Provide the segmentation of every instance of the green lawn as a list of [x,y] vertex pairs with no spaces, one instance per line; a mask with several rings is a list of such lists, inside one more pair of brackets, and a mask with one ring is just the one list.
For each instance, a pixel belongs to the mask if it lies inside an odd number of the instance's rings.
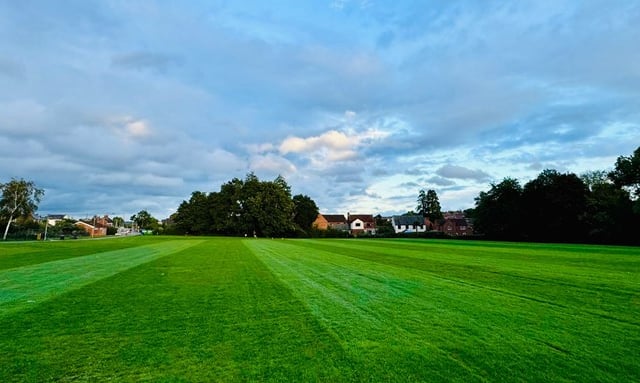
[[104,240],[0,243],[0,382],[84,381],[158,381],[162,382],[243,381],[461,381],[555,381],[640,382],[640,248],[418,240],[276,240],[221,238],[140,237]]

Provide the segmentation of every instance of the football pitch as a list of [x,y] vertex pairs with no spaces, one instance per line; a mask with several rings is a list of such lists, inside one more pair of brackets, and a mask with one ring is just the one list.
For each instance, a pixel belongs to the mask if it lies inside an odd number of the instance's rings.
[[176,237],[137,237],[113,239],[16,243],[0,243],[0,382],[94,381],[219,382],[231,381],[352,382],[432,382],[555,381],[640,382],[640,248],[434,240],[300,240]]

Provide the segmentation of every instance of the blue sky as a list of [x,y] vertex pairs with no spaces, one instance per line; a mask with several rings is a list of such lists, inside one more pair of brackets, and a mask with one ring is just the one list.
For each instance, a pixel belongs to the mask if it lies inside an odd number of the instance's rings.
[[262,180],[284,175],[295,193],[309,194],[325,213],[400,213],[414,208],[419,189],[436,189],[444,209],[471,208],[478,193],[510,175],[524,183],[546,168],[577,173],[611,168],[618,156],[631,154],[640,141],[640,1],[377,1],[373,0],[283,1],[0,1],[0,182],[17,176],[33,180],[46,191],[40,213],[69,213],[79,218],[92,214],[130,215],[142,209],[164,219],[194,190],[217,191],[222,183],[253,170]]

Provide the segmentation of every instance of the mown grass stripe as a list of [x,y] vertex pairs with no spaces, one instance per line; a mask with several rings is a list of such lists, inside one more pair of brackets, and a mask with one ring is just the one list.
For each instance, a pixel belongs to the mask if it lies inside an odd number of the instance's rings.
[[104,252],[140,246],[147,244],[173,240],[167,237],[153,236],[137,236],[133,237],[122,237],[99,239],[62,240],[46,241],[37,241],[21,243],[4,243],[0,242],[0,270],[13,268],[77,257]]
[[91,381],[212,382],[240,382],[245,381],[268,382],[311,382],[370,381],[376,379],[358,379],[358,373],[364,374],[368,371],[347,357],[337,341],[323,328],[306,308],[238,239],[213,238],[181,252],[157,259],[54,298],[30,310],[0,318],[0,341],[0,382]]
[[[640,316],[638,249],[585,247],[585,260],[580,259],[581,246],[537,245],[514,244],[428,241],[328,240],[323,241],[201,238],[202,243],[133,267],[0,318],[0,382],[95,381],[303,381],[350,382],[395,381],[521,381],[640,382],[640,333],[637,325],[620,322],[615,317],[636,321]],[[138,245],[156,243],[161,247],[186,238],[146,238],[132,240],[134,256]],[[78,256],[100,246],[69,241],[65,245]],[[46,243],[33,248],[57,248],[55,258],[68,255],[56,244]],[[31,259],[40,263],[52,254],[44,252]],[[589,310],[600,310],[611,317],[588,315]],[[14,263],[19,255],[7,257]],[[40,274],[45,282],[50,274]]]
[[170,254],[184,250],[201,242],[201,240],[178,240],[153,244],[118,250],[104,252],[78,257],[20,267],[11,269],[0,270],[0,316],[23,309],[42,302],[52,297],[113,275],[133,267]]
[[[513,294],[499,294],[493,290],[481,287],[491,286],[492,279],[476,281],[474,267],[463,270],[453,264],[450,269],[442,265],[437,271],[422,268],[424,259],[415,253],[412,257],[385,255],[385,262],[379,262],[381,254],[376,254],[374,249],[360,249],[360,246],[373,247],[376,241],[345,241],[334,247],[330,242],[323,248],[311,241],[247,241],[256,253],[320,319],[323,324],[336,333],[350,353],[364,359],[394,361],[393,372],[422,370],[413,380],[499,380],[507,376],[516,381],[578,380],[583,377],[598,381],[632,381],[640,377],[635,358],[624,350],[635,350],[640,343],[637,326],[598,316],[584,316],[584,308],[571,304],[572,295],[566,296],[562,286],[555,286],[557,296],[540,302],[516,296],[527,287],[527,280],[513,279],[501,282],[503,290]],[[358,257],[349,256],[347,249],[351,243],[351,253],[360,253]],[[550,290],[554,288],[554,281],[551,277],[548,282]],[[639,313],[637,307],[628,309],[629,313]],[[438,376],[445,370],[448,375]]]
[[[420,319],[416,314],[421,310],[428,312],[435,310],[434,302],[424,299],[419,307],[414,306],[416,295],[425,298],[422,284],[414,278],[407,278],[390,275],[385,270],[369,268],[368,262],[353,260],[347,262],[328,252],[307,253],[288,242],[272,241],[246,241],[247,246],[253,249],[256,255],[282,280],[287,284],[296,297],[305,303],[329,331],[336,334],[351,357],[367,366],[374,376],[402,377],[408,381],[485,381],[483,374],[477,367],[458,358],[445,348],[439,346],[422,332],[426,329],[419,326]],[[403,317],[402,311],[408,313],[407,317]]]
[[[569,306],[579,311],[585,310],[594,315],[607,317],[613,317],[622,322],[639,325],[636,302],[640,297],[640,258],[632,254],[621,256],[611,253],[602,253],[601,258],[625,257],[630,265],[615,271],[603,271],[597,263],[587,266],[564,265],[560,266],[555,265],[560,254],[554,254],[552,264],[545,263],[549,258],[545,252],[534,251],[535,256],[522,254],[512,249],[510,254],[503,254],[499,256],[482,254],[485,250],[479,249],[475,252],[467,253],[456,246],[447,247],[437,244],[433,247],[427,241],[418,246],[413,245],[406,249],[399,243],[389,247],[387,241],[338,241],[334,242],[312,241],[298,242],[298,244],[311,249],[328,250],[337,254],[396,267],[403,267],[422,270],[438,277],[535,301],[544,302],[559,306]],[[522,259],[523,256],[532,257],[532,260]],[[558,294],[558,289],[562,289],[562,294]]]

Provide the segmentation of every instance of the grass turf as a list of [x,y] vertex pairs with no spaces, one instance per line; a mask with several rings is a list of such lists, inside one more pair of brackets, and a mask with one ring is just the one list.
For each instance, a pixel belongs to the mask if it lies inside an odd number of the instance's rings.
[[[86,241],[0,246],[0,381],[239,381],[640,381],[640,252],[639,248],[439,241],[279,240],[130,238],[110,241]],[[38,300],[26,298],[45,290]]]

